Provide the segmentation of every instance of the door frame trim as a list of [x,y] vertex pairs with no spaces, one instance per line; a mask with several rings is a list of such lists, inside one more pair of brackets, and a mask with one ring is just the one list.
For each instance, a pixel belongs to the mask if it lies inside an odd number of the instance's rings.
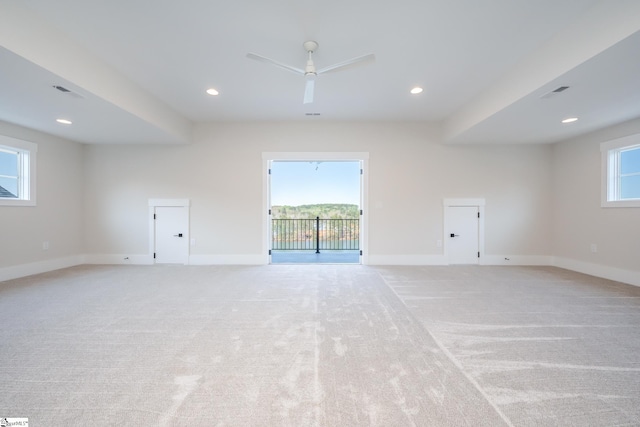
[[369,188],[368,186],[369,152],[262,152],[263,168],[263,198],[262,202],[263,210],[262,254],[265,264],[270,264],[270,259],[269,252],[271,239],[270,232],[270,223],[268,211],[270,204],[270,186],[268,172],[270,165],[272,161],[359,161],[361,162],[363,171],[361,179],[361,208],[364,212],[361,216],[360,250],[362,251],[361,264],[368,265],[368,194]]
[[[154,198],[152,199],[148,199],[149,237],[149,242],[148,253],[154,265],[156,260],[153,257],[155,249],[155,223],[154,216],[156,207],[185,207],[187,210],[188,229],[190,229],[190,199],[158,199]],[[187,264],[189,264],[190,248],[190,244],[188,247],[187,260]],[[187,232],[187,238],[190,239],[190,234]]]
[[448,223],[449,209],[453,207],[477,207],[480,214],[480,217],[478,221],[478,250],[480,254],[478,265],[484,265],[485,251],[485,225],[484,221],[485,217],[485,205],[486,203],[484,198],[445,198],[443,201],[443,216],[443,256],[447,264],[451,265],[449,261],[448,247],[446,235],[448,228]]

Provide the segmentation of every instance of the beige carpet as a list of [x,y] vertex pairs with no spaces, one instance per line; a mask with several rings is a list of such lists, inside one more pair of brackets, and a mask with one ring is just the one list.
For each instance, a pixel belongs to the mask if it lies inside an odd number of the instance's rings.
[[483,267],[380,267],[325,265],[276,265],[248,267],[116,266],[86,266],[0,283],[0,417],[28,417],[31,426],[497,426],[501,425],[536,426],[640,425],[640,289],[551,268]]

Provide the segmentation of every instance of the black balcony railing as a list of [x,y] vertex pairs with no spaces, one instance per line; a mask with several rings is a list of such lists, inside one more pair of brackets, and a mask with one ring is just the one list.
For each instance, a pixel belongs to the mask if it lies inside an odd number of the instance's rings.
[[318,217],[314,219],[272,219],[272,250],[315,250],[317,254],[322,250],[359,250],[359,219],[322,219]]

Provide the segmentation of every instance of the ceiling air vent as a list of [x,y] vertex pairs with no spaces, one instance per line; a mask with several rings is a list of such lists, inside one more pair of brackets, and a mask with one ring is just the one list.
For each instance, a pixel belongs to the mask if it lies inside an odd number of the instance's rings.
[[84,97],[83,96],[68,89],[62,86],[58,85],[53,85],[53,88],[61,92],[72,97],[77,98],[84,99]]
[[547,99],[555,96],[563,92],[568,89],[569,89],[569,86],[561,86],[552,91],[547,93],[540,98],[542,99]]

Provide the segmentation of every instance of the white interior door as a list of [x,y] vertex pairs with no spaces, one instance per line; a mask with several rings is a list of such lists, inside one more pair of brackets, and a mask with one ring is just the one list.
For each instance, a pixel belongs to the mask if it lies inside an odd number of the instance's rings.
[[177,206],[179,207],[155,207],[155,263],[187,264],[189,251],[189,228],[188,207]]
[[447,241],[447,249],[449,260],[449,264],[479,264],[479,206],[450,206],[447,210],[447,228],[445,238]]
[[360,253],[359,261],[361,265],[363,263],[363,259],[364,249],[363,251],[364,243],[363,239],[364,237],[364,222],[365,224],[364,215],[365,206],[364,199],[365,192],[364,188],[365,180],[364,181],[365,166],[365,162],[361,160],[359,163],[360,165],[360,187],[359,214],[359,232],[358,236],[359,240],[359,255]]
[[268,256],[268,264],[272,263],[273,237],[273,223],[271,195],[271,187],[272,183],[271,176],[271,171],[273,160],[268,160],[267,165],[268,170],[267,177],[267,187],[266,192],[267,210],[268,214],[267,219],[267,234]]

